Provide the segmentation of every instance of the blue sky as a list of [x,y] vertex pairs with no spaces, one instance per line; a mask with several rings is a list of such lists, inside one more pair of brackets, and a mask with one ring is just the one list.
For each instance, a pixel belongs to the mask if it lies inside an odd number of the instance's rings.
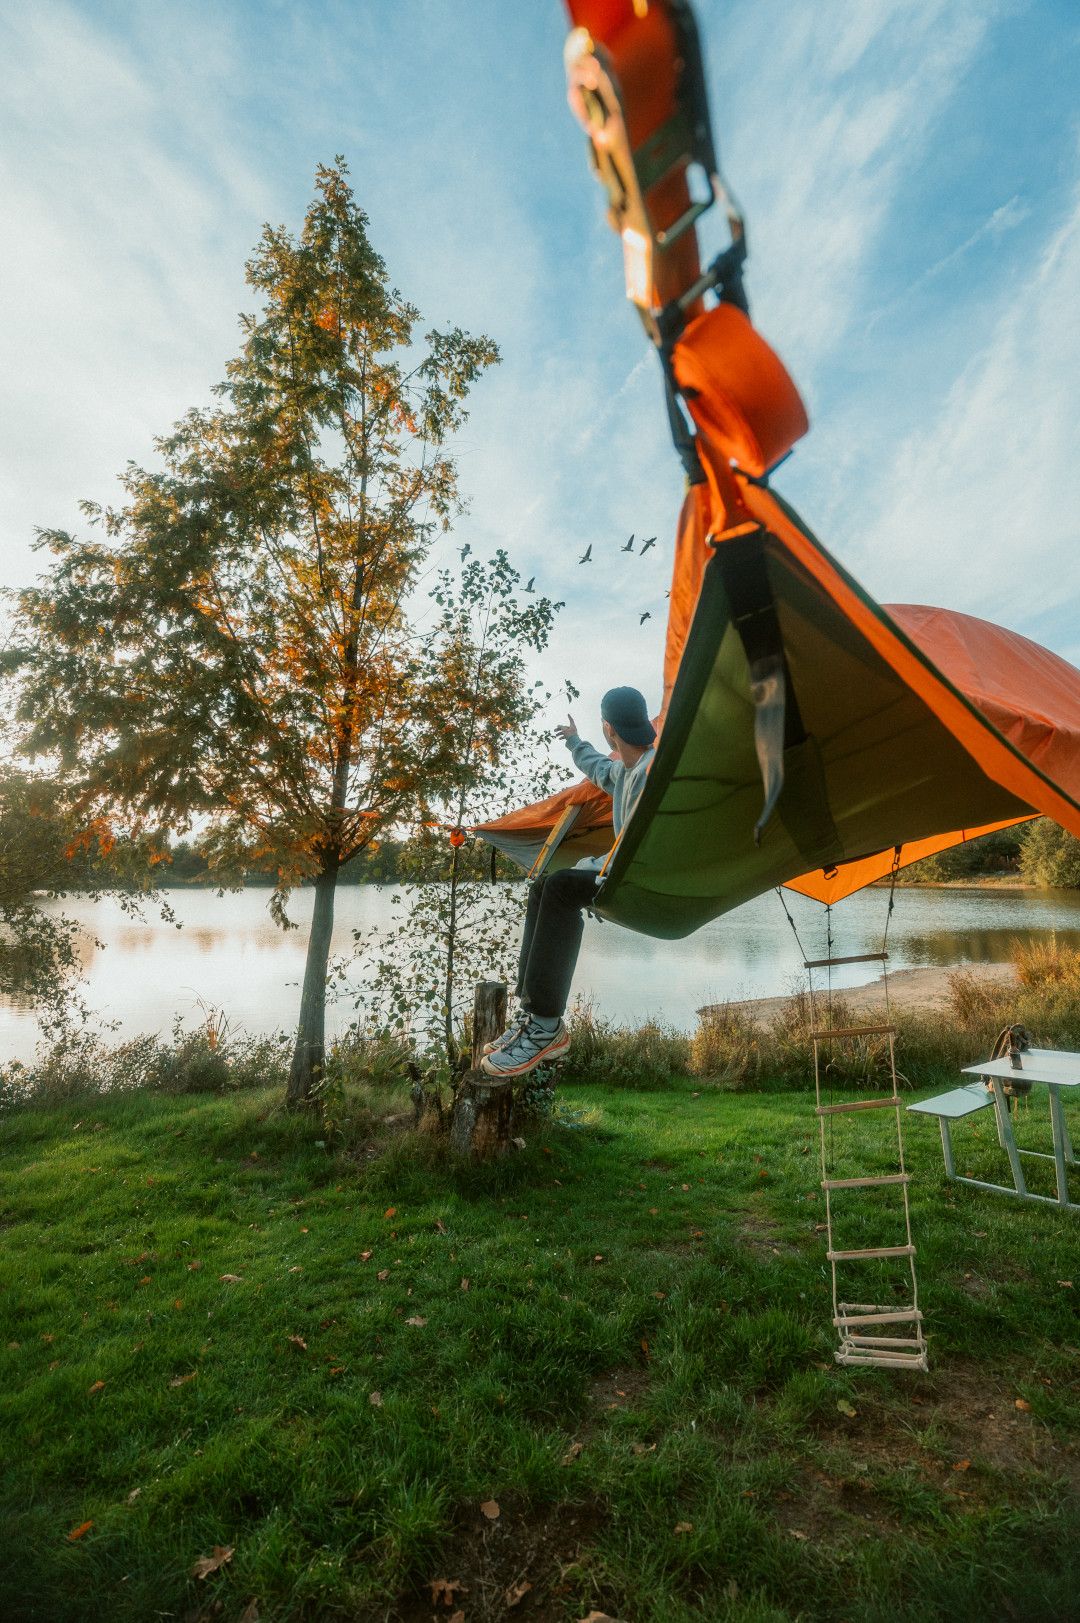
[[[667,440],[656,363],[622,294],[620,256],[565,99],[561,54],[566,19],[556,0],[298,0],[294,3],[0,0],[0,193],[6,246],[0,265],[0,581],[20,585],[39,567],[29,549],[34,525],[76,525],[78,498],[112,499],[125,461],[152,459],[151,441],[189,406],[205,401],[237,344],[236,312],[250,307],[242,267],[264,220],[299,224],[317,163],[343,152],[393,278],[433,322],[454,321],[497,338],[505,360],[480,386],[458,455],[472,510],[456,534],[482,552],[502,543],[541,587],[568,602],[544,671],[556,690],[568,676],[584,691],[577,719],[590,725],[605,686],[631,680],[657,702],[670,549],[682,478]],[[1080,10],[1069,0],[699,0],[715,127],[727,176],[750,221],[749,289],[756,322],[790,366],[811,408],[812,429],[777,483],[817,533],[880,600],[941,603],[1017,628],[1080,664]],[[645,560],[625,559],[617,550],[630,531],[661,537]],[[591,540],[596,564],[575,562]]]

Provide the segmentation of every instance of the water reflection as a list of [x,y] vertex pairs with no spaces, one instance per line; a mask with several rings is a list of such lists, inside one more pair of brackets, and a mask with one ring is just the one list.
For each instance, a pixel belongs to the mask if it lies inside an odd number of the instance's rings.
[[[290,1026],[296,1015],[312,893],[297,894],[290,911],[300,928],[283,934],[268,917],[266,890],[219,896],[212,889],[171,892],[168,897],[183,929],[150,913],[134,919],[112,900],[67,899],[62,907],[86,927],[81,950],[88,1004],[127,1034],[144,1031],[168,1032],[176,1015],[198,1020],[200,1003],[222,1007],[233,1025],[256,1033]],[[802,956],[823,957],[831,931],[833,956],[880,950],[887,915],[888,892],[873,889],[850,898],[830,912],[799,896],[788,897],[798,942],[775,895],[761,897],[680,942],[658,942],[608,924],[588,923],[574,989],[612,1019],[636,1022],[652,1016],[689,1030],[699,1006],[724,999],[776,995],[790,990],[802,977]],[[1007,961],[1015,941],[1056,936],[1080,949],[1080,892],[899,889],[887,937],[893,968]],[[348,887],[339,896],[333,951],[348,952],[354,931],[397,923],[396,887]],[[0,1000],[0,1058],[29,1058],[37,1038],[34,1018],[14,1000]],[[865,964],[834,972],[834,986],[856,985],[870,978]],[[352,1017],[351,999],[331,1011],[329,1027],[339,1029]],[[363,962],[351,971],[353,989],[361,989],[366,971]]]

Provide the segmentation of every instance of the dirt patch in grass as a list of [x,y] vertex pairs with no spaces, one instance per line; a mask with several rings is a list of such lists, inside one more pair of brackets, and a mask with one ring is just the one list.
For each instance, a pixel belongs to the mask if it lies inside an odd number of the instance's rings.
[[781,1238],[781,1225],[765,1211],[752,1209],[737,1214],[739,1219],[737,1233],[739,1241],[752,1254],[759,1258],[778,1257],[797,1257],[803,1255],[799,1247]]
[[881,1499],[869,1471],[848,1475],[831,1473],[815,1467],[807,1467],[798,1491],[782,1491],[772,1496],[765,1507],[773,1520],[795,1540],[826,1544],[854,1537],[883,1536],[900,1533],[903,1523]]
[[952,1366],[946,1371],[909,1379],[904,1389],[880,1396],[870,1388],[853,1396],[854,1414],[817,1426],[817,1460],[798,1459],[799,1485],[795,1491],[782,1491],[757,1501],[760,1509],[794,1539],[828,1545],[861,1538],[899,1536],[908,1524],[905,1505],[928,1495],[960,1516],[1000,1500],[1004,1478],[1012,1504],[1043,1497],[1047,1479],[1065,1482],[1068,1497],[1080,1494],[1080,1443],[1059,1428],[1050,1428],[1016,1406],[1016,1390],[976,1366]]
[[998,1491],[983,1473],[999,1473],[1014,1482],[1037,1475],[1067,1480],[1073,1493],[1080,1492],[1080,1442],[1061,1428],[1050,1427],[1016,1406],[1018,1391],[992,1372],[958,1362],[928,1375],[909,1377],[911,1385],[885,1403],[868,1390],[854,1398],[858,1417],[826,1426],[817,1433],[823,1443],[842,1446],[873,1472],[916,1466],[938,1488],[944,1487],[962,1497],[978,1497],[980,1481],[989,1493]]
[[568,1599],[589,1593],[589,1603],[580,1602],[583,1612],[603,1602],[592,1599],[588,1573],[591,1546],[607,1519],[607,1510],[599,1501],[529,1510],[504,1500],[493,1519],[476,1506],[461,1510],[444,1561],[436,1566],[422,1593],[403,1597],[392,1615],[395,1623],[443,1623],[460,1608],[470,1623],[518,1623],[566,1623]]
[[625,1366],[597,1376],[589,1384],[587,1391],[588,1404],[592,1410],[608,1411],[629,1408],[643,1398],[649,1386],[650,1378],[648,1369],[632,1366]]

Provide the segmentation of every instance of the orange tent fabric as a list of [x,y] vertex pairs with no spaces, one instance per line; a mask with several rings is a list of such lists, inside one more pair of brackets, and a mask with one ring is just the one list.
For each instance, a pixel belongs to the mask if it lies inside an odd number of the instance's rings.
[[[739,310],[723,305],[692,322],[674,349],[674,371],[695,425],[705,481],[688,488],[675,540],[660,726],[665,722],[688,635],[695,619],[704,572],[716,549],[761,527],[768,531],[971,755],[987,776],[1024,804],[1026,817],[1045,812],[1080,837],[1080,673],[1060,658],[1019,635],[970,616],[925,606],[901,605],[884,611],[835,563],[773,491],[753,479],[805,430],[806,418],[788,374]],[[608,799],[584,782],[476,830],[512,854],[524,836],[533,855],[568,803],[581,803],[583,812],[559,854],[559,862],[571,862],[611,841]],[[793,888],[831,902],[888,873],[895,857],[891,843],[886,849],[846,853],[838,864],[785,879]],[[922,834],[901,850],[901,865],[1021,818],[984,822],[975,806],[969,826]]]

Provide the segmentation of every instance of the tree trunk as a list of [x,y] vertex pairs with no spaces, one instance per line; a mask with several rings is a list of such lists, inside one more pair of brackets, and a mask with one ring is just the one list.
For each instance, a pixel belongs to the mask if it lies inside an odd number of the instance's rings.
[[506,1024],[507,988],[505,983],[485,981],[477,984],[474,997],[472,1068],[463,1078],[454,1100],[450,1131],[451,1146],[459,1153],[477,1159],[487,1159],[507,1152],[510,1148],[513,1107],[513,1087],[508,1085],[495,1091],[474,1085],[473,1079],[478,1073],[484,1045],[500,1035]]
[[287,1104],[294,1109],[306,1105],[322,1075],[325,1055],[325,1009],[327,972],[334,915],[337,868],[336,864],[317,878],[296,1040],[287,1090]]

